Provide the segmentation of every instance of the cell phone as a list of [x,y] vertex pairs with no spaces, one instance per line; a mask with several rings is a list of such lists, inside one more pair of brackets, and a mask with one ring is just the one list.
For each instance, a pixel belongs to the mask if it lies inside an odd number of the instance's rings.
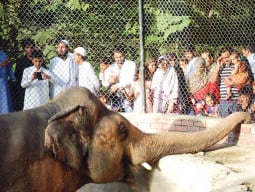
[[37,72],[37,79],[39,80],[43,80],[42,75],[42,73],[41,72]]

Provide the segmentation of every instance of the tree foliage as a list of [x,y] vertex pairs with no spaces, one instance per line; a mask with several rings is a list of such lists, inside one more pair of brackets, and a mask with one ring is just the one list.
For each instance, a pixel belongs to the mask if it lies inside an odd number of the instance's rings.
[[[9,0],[0,2],[0,19],[1,23],[0,32],[0,44],[1,48],[7,51],[13,60],[21,53],[19,44],[20,40],[26,37],[32,37],[43,50],[47,61],[55,55],[55,43],[58,38],[67,38],[71,43],[71,50],[77,46],[85,46],[89,54],[89,59],[95,63],[103,56],[110,56],[112,48],[116,45],[123,45],[127,50],[128,56],[139,63],[139,24],[138,1],[120,0],[89,0],[87,1],[79,0]],[[210,1],[194,0],[146,0],[143,7],[144,13],[143,33],[145,42],[145,53],[149,56],[156,56],[172,51],[181,53],[185,45],[190,43],[195,44],[198,50],[206,47],[218,48],[225,45],[237,46],[254,42],[255,22],[254,6],[252,1],[221,0]]]

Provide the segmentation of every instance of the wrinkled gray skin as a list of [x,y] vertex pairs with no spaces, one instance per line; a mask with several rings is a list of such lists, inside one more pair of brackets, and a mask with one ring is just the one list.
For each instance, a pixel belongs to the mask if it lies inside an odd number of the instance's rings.
[[109,110],[92,94],[86,88],[72,88],[67,90],[47,105],[31,110],[0,116],[0,155],[0,162],[4,162],[0,166],[0,189],[4,189],[4,191],[74,191],[87,183],[93,182],[97,183],[118,182],[124,182],[134,186],[136,185],[135,176],[140,164],[146,162],[153,164],[162,157],[173,154],[192,153],[203,150],[213,145],[222,139],[233,129],[245,120],[250,121],[250,114],[241,112],[233,114],[226,118],[218,125],[211,129],[204,131],[193,133],[184,133],[172,132],[168,134],[145,134],[132,124],[120,114]]
[[[48,124],[48,120],[53,116],[57,114],[61,114],[73,109],[78,106],[86,106],[90,114],[98,114],[98,109],[103,107],[101,103],[87,90],[80,88],[75,88],[66,91],[51,102],[43,106],[34,109],[1,115],[0,116],[0,191],[20,191],[73,191],[86,182],[90,181],[89,179],[66,164],[52,157],[44,147],[45,138],[44,137],[46,128]],[[93,120],[90,123],[95,124]]]

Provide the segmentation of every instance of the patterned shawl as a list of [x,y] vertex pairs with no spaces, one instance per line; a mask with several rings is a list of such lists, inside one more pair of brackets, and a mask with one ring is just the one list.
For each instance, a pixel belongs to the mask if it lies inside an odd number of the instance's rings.
[[193,94],[199,91],[206,86],[209,81],[210,77],[212,73],[210,72],[209,74],[207,67],[206,69],[206,64],[204,59],[200,57],[197,57],[195,61],[194,60],[195,69],[191,74],[189,80],[189,90],[191,94]]

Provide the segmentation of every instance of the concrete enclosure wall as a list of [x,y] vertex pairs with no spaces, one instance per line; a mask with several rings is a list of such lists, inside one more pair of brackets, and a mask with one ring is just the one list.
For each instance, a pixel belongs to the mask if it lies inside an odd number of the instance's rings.
[[[122,115],[128,119],[132,123],[143,131],[147,133],[162,133],[172,131],[191,132],[196,131],[200,131],[212,127],[220,122],[221,118],[217,118],[200,116],[188,116],[171,114],[171,115],[167,114],[153,113],[122,113]],[[220,143],[235,143],[241,146],[255,146],[255,122],[250,124],[242,124],[240,128],[231,133],[230,135],[223,139]]]

